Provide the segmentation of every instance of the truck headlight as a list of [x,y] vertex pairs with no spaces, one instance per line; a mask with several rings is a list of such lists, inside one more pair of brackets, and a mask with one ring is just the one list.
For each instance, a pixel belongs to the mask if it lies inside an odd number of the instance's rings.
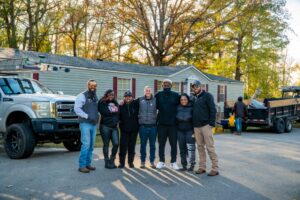
[[50,102],[32,102],[32,108],[35,112],[36,113],[38,118],[55,118],[55,112],[53,112],[53,110],[52,106]]

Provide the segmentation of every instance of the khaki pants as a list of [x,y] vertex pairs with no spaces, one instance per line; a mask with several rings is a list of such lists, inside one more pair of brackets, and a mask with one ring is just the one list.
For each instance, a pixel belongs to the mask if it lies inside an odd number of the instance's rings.
[[213,137],[212,128],[208,125],[206,125],[206,126],[194,128],[194,132],[198,148],[199,156],[199,169],[207,170],[206,169],[206,158],[205,145],[207,150],[207,151],[210,158],[212,162],[212,171],[218,171],[218,157],[215,151],[214,145],[214,141]]

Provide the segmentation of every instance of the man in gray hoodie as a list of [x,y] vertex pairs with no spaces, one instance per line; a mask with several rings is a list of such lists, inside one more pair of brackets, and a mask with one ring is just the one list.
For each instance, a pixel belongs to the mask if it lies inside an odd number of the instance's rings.
[[89,80],[87,84],[88,89],[84,92],[79,94],[75,100],[74,111],[78,115],[79,119],[81,134],[81,150],[79,160],[79,171],[83,173],[88,173],[92,170],[96,169],[95,167],[91,166],[92,156],[94,148],[95,141],[96,135],[96,126],[98,122],[99,118],[98,109],[97,110],[98,104],[98,99],[96,93],[96,89],[97,85],[95,80]]

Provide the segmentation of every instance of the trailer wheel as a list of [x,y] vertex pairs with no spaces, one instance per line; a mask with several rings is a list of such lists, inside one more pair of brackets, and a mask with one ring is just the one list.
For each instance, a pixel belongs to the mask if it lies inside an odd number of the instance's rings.
[[278,118],[280,119],[277,119],[274,127],[276,132],[279,133],[283,133],[285,130],[285,122],[282,118]]
[[293,127],[292,121],[288,119],[286,119],[285,124],[285,132],[290,133],[292,131]]

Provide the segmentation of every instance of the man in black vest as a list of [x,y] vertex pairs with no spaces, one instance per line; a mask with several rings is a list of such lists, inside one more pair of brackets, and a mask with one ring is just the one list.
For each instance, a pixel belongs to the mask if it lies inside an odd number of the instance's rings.
[[96,89],[97,85],[95,80],[89,80],[87,84],[88,88],[85,92],[79,94],[75,100],[74,111],[78,115],[79,119],[81,134],[81,150],[79,160],[79,171],[83,173],[88,173],[92,170],[96,169],[95,167],[91,166],[92,156],[94,148],[95,141],[96,135],[96,126],[98,122],[99,118],[98,109],[97,110],[98,103],[98,99],[96,93]]

